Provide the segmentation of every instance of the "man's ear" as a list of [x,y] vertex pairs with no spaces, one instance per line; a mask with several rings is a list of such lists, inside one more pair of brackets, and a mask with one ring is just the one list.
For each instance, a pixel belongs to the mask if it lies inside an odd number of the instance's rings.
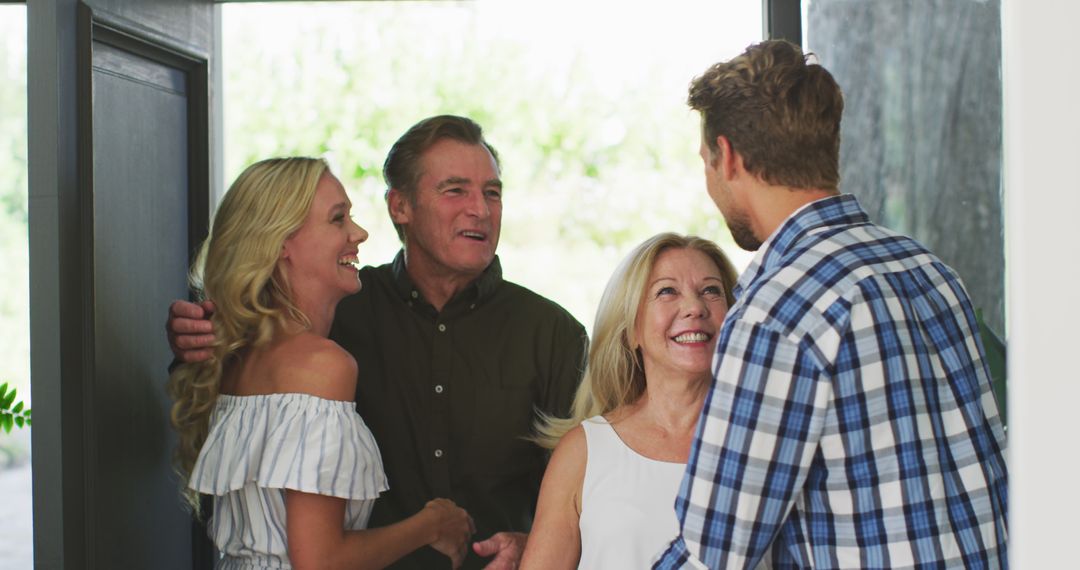
[[729,180],[735,177],[743,168],[742,159],[733,148],[728,138],[723,135],[718,135],[716,141],[716,154],[715,158],[716,162],[717,170],[721,173],[725,180]]
[[412,210],[410,201],[404,193],[395,188],[391,188],[387,194],[387,201],[388,211],[393,222],[396,224],[402,225],[410,223]]

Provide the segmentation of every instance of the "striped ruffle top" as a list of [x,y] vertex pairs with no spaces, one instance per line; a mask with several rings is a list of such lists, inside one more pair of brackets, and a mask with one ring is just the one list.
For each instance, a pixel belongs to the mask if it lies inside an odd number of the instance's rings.
[[285,529],[285,490],[289,489],[347,499],[344,529],[360,529],[366,526],[375,498],[388,488],[379,451],[370,431],[357,413],[352,402],[328,400],[305,394],[271,394],[251,396],[220,395],[211,416],[208,437],[202,448],[189,480],[189,488],[215,497],[209,532],[223,557],[216,567],[229,570],[273,568],[290,568]]

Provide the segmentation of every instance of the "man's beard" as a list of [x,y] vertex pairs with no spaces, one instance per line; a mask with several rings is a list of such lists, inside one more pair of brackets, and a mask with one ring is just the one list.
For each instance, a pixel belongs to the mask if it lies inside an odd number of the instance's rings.
[[739,247],[748,251],[756,251],[761,247],[762,243],[753,233],[750,222],[745,214],[733,212],[730,216],[725,216],[725,221],[734,240]]

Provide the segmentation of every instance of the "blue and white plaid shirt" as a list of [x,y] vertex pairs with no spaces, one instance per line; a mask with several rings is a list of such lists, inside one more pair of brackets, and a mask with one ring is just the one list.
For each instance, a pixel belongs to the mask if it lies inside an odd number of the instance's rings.
[[735,288],[736,301],[723,325],[714,362],[715,383],[704,406],[676,507],[682,530],[653,568],[752,568],[769,557],[774,568],[1007,568],[1005,441],[970,300],[956,274],[914,240],[872,224],[853,196],[841,195],[814,201],[788,218],[762,248]]

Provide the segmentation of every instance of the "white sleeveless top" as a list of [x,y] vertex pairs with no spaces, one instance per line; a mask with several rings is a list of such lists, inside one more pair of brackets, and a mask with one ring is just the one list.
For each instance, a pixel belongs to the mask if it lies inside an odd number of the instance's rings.
[[583,485],[581,514],[579,521],[581,540],[581,556],[578,568],[588,570],[631,569],[649,569],[652,563],[678,534],[679,530],[674,504],[687,464],[665,462],[646,458],[628,447],[602,415],[582,421],[587,443],[587,462]]
[[287,551],[284,498],[286,489],[347,499],[343,528],[350,530],[365,528],[375,499],[388,488],[379,451],[371,433],[356,411],[353,402],[322,399],[311,395],[293,393],[249,396],[219,395],[210,419],[209,431],[189,480],[189,488],[215,497],[209,532],[222,556],[215,568],[228,570],[291,569]]

